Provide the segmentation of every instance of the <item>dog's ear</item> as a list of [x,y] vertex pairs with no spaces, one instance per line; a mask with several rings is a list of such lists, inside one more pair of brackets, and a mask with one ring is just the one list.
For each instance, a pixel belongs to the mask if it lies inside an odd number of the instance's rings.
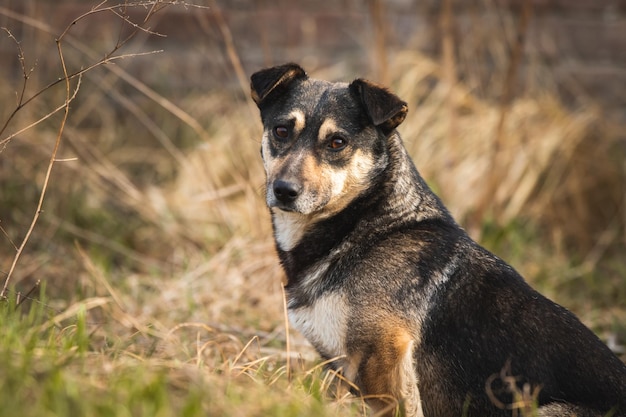
[[284,64],[284,65],[263,69],[251,75],[251,97],[259,107],[271,96],[275,97],[286,90],[292,82],[298,79],[304,79],[308,78],[307,73],[298,65],[293,63]]
[[363,79],[355,79],[349,86],[350,92],[359,98],[361,102],[375,126],[379,127],[385,135],[390,134],[397,126],[403,122],[408,111],[408,104],[385,88]]

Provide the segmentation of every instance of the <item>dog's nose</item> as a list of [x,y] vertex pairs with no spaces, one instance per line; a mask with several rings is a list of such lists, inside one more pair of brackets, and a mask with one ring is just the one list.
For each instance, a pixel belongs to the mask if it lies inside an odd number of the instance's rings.
[[290,203],[296,200],[301,190],[301,186],[297,184],[288,181],[280,180],[276,180],[273,185],[273,191],[276,199],[283,203]]

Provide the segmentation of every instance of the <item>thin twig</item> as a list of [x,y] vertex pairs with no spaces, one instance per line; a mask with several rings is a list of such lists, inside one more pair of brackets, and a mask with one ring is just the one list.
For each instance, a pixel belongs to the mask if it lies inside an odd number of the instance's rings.
[[[0,135],[5,130],[8,125],[10,121],[19,110],[23,107],[24,97],[28,80],[30,75],[34,69],[34,66],[30,71],[26,71],[25,58],[24,52],[19,42],[8,28],[2,28],[8,35],[10,39],[14,41],[18,50],[18,58],[20,65],[22,69],[23,81],[21,91],[17,96],[18,96],[16,107],[7,119],[4,125],[0,130]],[[6,143],[0,150],[1,154],[6,146]],[[0,144],[1,145],[4,141],[1,141]]]
[[26,294],[22,296],[21,293],[18,293],[18,299],[16,300],[15,309],[16,309],[21,306],[25,300],[31,300],[30,296],[34,291],[40,287],[41,281],[42,280],[37,280],[35,284],[33,286]]
[[[2,226],[0,223],[0,230],[5,236],[17,252],[18,248],[17,245],[13,242],[9,235],[6,231]],[[1,224],[1,219],[0,222]]]
[[19,93],[17,106],[19,107],[23,101],[25,93],[27,82],[30,76],[34,70],[34,67],[27,71],[26,68],[26,64],[25,55],[20,43],[15,37],[9,29],[3,27],[2,29],[7,33],[10,39],[14,41],[18,50],[18,58],[22,70],[22,74],[24,79],[21,92]]

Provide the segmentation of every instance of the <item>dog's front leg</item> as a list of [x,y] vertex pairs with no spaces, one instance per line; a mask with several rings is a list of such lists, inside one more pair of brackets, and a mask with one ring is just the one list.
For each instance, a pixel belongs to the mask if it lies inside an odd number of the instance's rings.
[[359,370],[358,381],[369,404],[377,413],[376,415],[392,416],[400,415],[408,417],[423,417],[421,402],[413,355],[414,341],[406,330],[397,328],[392,331],[385,331],[384,336],[376,340],[372,346],[372,351],[368,356],[363,355]]

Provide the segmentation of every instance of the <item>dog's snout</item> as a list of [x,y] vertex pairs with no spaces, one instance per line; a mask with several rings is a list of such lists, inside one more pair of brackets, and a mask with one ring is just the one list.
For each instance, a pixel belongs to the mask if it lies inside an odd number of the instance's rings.
[[277,200],[283,203],[290,203],[296,200],[301,190],[301,186],[295,183],[283,180],[276,180],[273,185],[273,191],[275,196]]

